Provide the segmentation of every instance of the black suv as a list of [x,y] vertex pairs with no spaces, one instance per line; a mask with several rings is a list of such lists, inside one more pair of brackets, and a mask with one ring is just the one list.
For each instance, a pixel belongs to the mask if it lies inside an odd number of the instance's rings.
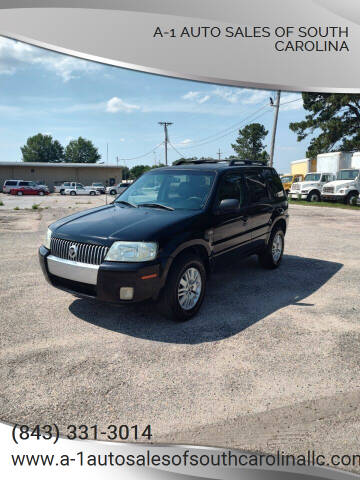
[[233,160],[229,162],[206,161],[181,164],[152,170],[141,177],[116,198],[112,204],[80,212],[57,221],[49,227],[45,243],[39,250],[40,260],[44,274],[52,285],[81,297],[90,297],[102,301],[121,303],[136,302],[148,299],[156,299],[163,313],[179,321],[187,320],[197,313],[203,301],[208,275],[213,264],[221,259],[224,254],[235,251],[239,256],[258,255],[262,266],[272,269],[278,267],[282,258],[288,218],[288,203],[279,177],[274,169],[255,162]]

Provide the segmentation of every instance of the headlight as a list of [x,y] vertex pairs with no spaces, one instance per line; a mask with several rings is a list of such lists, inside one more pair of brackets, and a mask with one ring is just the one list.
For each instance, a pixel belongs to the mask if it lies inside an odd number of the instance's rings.
[[48,227],[45,239],[44,244],[45,247],[50,250],[50,248],[51,238],[52,232]]
[[129,262],[137,262],[148,261],[152,260],[156,257],[158,249],[157,243],[131,242],[126,242],[118,241],[113,243],[104,260],[110,261]]

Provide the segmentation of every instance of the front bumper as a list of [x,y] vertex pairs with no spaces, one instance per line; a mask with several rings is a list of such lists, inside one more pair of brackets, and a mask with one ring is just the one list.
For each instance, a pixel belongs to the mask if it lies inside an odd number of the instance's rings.
[[344,202],[346,195],[341,195],[329,193],[324,193],[322,194],[321,195],[321,199],[327,201],[329,201]]
[[[169,258],[158,259],[152,262],[130,263],[104,261],[101,265],[91,265],[62,259],[52,256],[46,247],[41,246],[39,250],[39,258],[41,267],[46,279],[52,286],[81,297],[92,298],[101,301],[115,303],[131,303],[157,298],[164,283],[165,273]],[[120,300],[120,287],[131,287],[135,290],[132,300]]]
[[295,200],[306,200],[308,196],[308,193],[294,192],[289,192],[288,197]]

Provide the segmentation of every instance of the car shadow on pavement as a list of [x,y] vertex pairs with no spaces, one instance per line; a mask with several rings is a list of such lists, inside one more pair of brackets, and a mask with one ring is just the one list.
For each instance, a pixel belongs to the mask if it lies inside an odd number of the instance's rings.
[[328,261],[289,255],[284,255],[281,266],[275,270],[266,270],[260,267],[255,256],[241,261],[232,255],[216,267],[209,280],[205,299],[202,307],[197,316],[185,323],[177,323],[159,316],[154,303],[150,302],[134,305],[110,305],[77,298],[69,307],[72,314],[90,323],[109,330],[134,337],[161,342],[184,344],[196,344],[217,341],[230,337],[240,332],[271,314],[289,305],[313,306],[313,303],[302,301],[318,290],[341,269],[342,264]]

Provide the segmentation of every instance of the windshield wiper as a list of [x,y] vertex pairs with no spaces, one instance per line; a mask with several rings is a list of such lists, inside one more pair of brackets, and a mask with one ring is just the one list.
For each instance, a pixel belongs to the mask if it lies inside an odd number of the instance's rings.
[[154,203],[148,202],[150,203],[144,203],[138,204],[138,207],[143,206],[154,208],[161,208],[167,210],[173,211],[174,209],[175,208],[158,203]]
[[120,203],[134,208],[138,208],[136,207],[138,206],[130,202],[122,200],[119,200],[114,203]]

